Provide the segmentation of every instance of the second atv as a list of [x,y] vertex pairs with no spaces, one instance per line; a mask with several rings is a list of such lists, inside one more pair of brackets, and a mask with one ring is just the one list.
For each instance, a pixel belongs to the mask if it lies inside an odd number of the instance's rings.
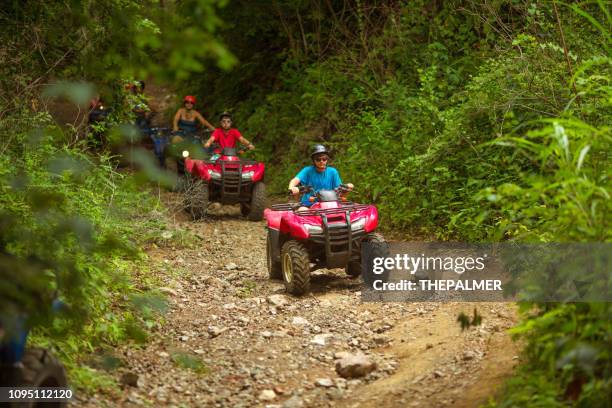
[[205,160],[192,158],[187,150],[182,153],[185,158],[185,172],[188,179],[185,193],[186,207],[195,219],[205,217],[209,202],[217,202],[223,204],[240,204],[242,214],[252,221],[258,221],[262,219],[266,203],[266,194],[264,181],[265,163],[239,158],[237,148],[224,148],[218,155],[212,156],[217,160]]
[[[361,247],[364,242],[374,242],[373,251],[381,252],[375,256],[386,256],[386,244],[382,235],[375,232],[378,224],[378,212],[374,205],[357,204],[343,200],[343,195],[348,192],[347,187],[343,185],[335,190],[320,190],[315,192],[316,202],[307,210],[300,210],[300,205],[291,203],[273,205],[264,212],[267,223],[267,265],[270,279],[283,279],[287,291],[292,294],[300,295],[308,292],[310,287],[310,274],[312,270],[321,269],[344,268],[348,275],[355,278],[361,275]],[[300,186],[300,193],[304,194],[313,190],[308,186]]]

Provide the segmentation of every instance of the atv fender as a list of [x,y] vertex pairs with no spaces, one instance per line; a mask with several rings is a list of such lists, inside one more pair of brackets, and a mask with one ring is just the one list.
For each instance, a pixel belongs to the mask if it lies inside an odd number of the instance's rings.
[[302,222],[301,218],[292,212],[288,212],[283,215],[280,222],[280,227],[279,229],[282,234],[286,234],[298,240],[304,240],[309,238],[309,233],[305,226]]

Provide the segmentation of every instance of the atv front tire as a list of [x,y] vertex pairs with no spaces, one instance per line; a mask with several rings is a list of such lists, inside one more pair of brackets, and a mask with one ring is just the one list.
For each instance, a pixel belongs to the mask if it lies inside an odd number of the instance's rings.
[[270,279],[278,280],[283,279],[282,267],[280,261],[275,261],[273,258],[273,252],[271,234],[269,231],[267,234],[266,250],[267,256],[267,266],[269,274]]
[[[51,354],[47,350],[40,348],[28,348],[25,352],[20,364],[9,369],[12,371],[7,383],[3,382],[0,386],[17,387],[29,387],[64,388],[68,387],[65,371],[61,363]],[[27,402],[20,401],[13,404],[9,403],[8,407],[25,407],[30,408],[42,405],[52,407],[62,408],[67,406],[67,402],[63,401],[49,402],[43,403],[35,401]]]
[[[360,244],[366,242],[370,242],[378,244],[381,244],[374,247],[374,257],[386,257],[387,251],[386,241],[382,235],[378,233],[370,233],[365,235]],[[354,260],[349,262],[344,271],[352,278],[356,278],[360,276],[362,271],[361,266],[361,253],[359,260]],[[362,247],[359,247],[360,252]]]
[[282,269],[283,278],[287,292],[294,295],[301,295],[307,293],[310,288],[310,264],[308,252],[302,244],[294,240],[290,240],[283,245],[281,253]]
[[251,199],[250,210],[248,215],[248,219],[252,221],[259,221],[263,219],[263,215],[266,205],[266,197],[265,184],[262,182],[256,182],[253,187]]
[[[368,242],[375,244],[373,247],[371,256],[374,258],[387,258],[389,255],[389,248],[387,243],[382,235],[378,233],[368,233],[361,242],[363,243]],[[390,270],[385,268],[381,274],[374,275],[372,271],[366,271],[364,278],[364,282],[367,286],[372,287],[374,280],[382,280],[384,283],[389,281]]]
[[347,275],[352,278],[358,278],[361,274],[361,263],[362,262],[354,260],[356,261],[350,261],[346,267],[345,266],[345,271]]
[[205,217],[208,208],[209,200],[209,192],[208,185],[201,180],[197,179],[191,179],[188,187],[185,193],[185,205],[194,220]]

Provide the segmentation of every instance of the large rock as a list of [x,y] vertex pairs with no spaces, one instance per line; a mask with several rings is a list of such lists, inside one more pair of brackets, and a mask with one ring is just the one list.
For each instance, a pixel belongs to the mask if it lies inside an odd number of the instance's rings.
[[336,371],[341,377],[348,378],[356,378],[365,376],[376,369],[376,363],[371,360],[362,353],[347,355],[336,362]]

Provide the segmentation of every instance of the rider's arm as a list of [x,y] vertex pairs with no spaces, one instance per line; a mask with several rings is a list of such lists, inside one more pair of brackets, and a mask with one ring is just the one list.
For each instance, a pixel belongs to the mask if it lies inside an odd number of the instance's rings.
[[[335,178],[334,183],[337,187],[343,184],[339,174],[337,170],[334,167],[335,173]],[[354,187],[352,183],[345,183],[346,187],[350,190],[354,189],[352,188]]]
[[173,131],[178,131],[178,122],[181,116],[181,109],[179,109],[176,113],[174,117],[173,124]]
[[213,134],[206,142],[204,145],[205,148],[209,148],[211,146],[215,139],[215,137]]
[[301,180],[298,178],[296,177],[292,179],[289,184],[288,189],[295,195],[299,194],[299,190],[297,186],[301,183]]
[[239,137],[239,142],[244,145],[245,145],[251,150],[253,150],[255,148],[253,144],[251,143],[245,138],[241,135]]
[[203,126],[206,126],[209,130],[213,131],[215,130],[214,126],[213,126],[198,112],[196,112],[196,116],[197,118]]
[[209,148],[216,139],[217,135],[217,131],[215,130],[211,135],[209,139],[208,139],[204,145],[205,148]]

